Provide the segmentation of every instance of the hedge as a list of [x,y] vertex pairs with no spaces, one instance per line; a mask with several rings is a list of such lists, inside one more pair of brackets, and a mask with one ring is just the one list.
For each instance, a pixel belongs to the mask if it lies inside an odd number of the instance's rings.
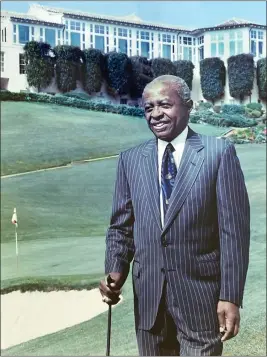
[[168,59],[162,58],[156,58],[151,61],[151,67],[154,78],[162,75],[172,75],[176,76],[177,75],[177,71],[176,67],[172,61]]
[[192,123],[199,123],[203,122],[212,125],[223,127],[249,127],[256,126],[257,124],[256,120],[246,118],[242,115],[238,114],[220,114],[209,112],[198,112],[200,113],[195,113],[190,115],[189,121]]
[[229,114],[245,114],[245,106],[236,104],[224,104],[222,107],[222,113]]
[[187,84],[190,89],[191,90],[192,90],[193,72],[193,71],[195,67],[191,61],[185,60],[180,60],[178,61],[174,61],[173,63],[176,67],[176,75],[184,80]]
[[105,101],[93,100],[87,100],[78,99],[70,97],[63,95],[54,95],[35,93],[27,93],[5,92],[0,92],[0,99],[3,101],[16,101],[37,102],[55,104],[89,110],[107,112],[138,117],[144,117],[144,112],[142,108],[133,107],[126,105],[106,103]]
[[257,61],[257,83],[259,91],[259,97],[264,100],[266,101],[267,99],[267,58],[262,58]]
[[130,60],[126,54],[122,53],[111,52],[106,55],[106,63],[108,74],[107,82],[109,86],[114,92],[114,94],[118,94],[120,95],[129,93],[131,84],[132,69],[132,65]]
[[224,62],[220,58],[215,57],[203,59],[200,63],[200,79],[202,92],[205,99],[213,102],[217,99],[221,98],[224,94],[225,79],[226,73]]
[[230,94],[232,97],[240,99],[242,101],[246,96],[250,96],[253,88],[254,74],[254,62],[253,55],[249,54],[239,54],[241,55],[231,56],[228,60],[228,70],[229,86]]
[[84,73],[84,87],[87,92],[91,94],[91,93],[98,92],[101,90],[101,86],[103,81],[103,77],[102,70],[104,61],[104,57],[101,51],[97,49],[88,49],[83,51],[85,60]]
[[134,57],[130,57],[130,58],[132,65],[132,72],[131,85],[130,94],[132,98],[140,98],[142,95],[144,89],[147,84],[152,81],[153,77],[152,69],[151,68],[151,64],[147,59],[146,57],[136,56],[132,56]]
[[31,42],[26,43],[23,49],[24,49],[26,66],[26,73],[27,81],[29,85],[38,89],[38,92],[42,88],[46,88],[51,82],[54,75],[54,58],[50,56],[51,50],[50,44],[33,41],[29,41]]

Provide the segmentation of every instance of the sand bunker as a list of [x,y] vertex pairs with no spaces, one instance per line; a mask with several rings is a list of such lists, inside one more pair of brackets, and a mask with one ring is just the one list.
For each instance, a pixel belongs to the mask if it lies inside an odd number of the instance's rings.
[[38,292],[30,292],[22,293],[18,291],[3,295],[1,295],[1,350],[38,337],[53,333],[88,320],[108,310],[108,306],[103,302],[98,289],[91,289],[93,290],[74,291]]

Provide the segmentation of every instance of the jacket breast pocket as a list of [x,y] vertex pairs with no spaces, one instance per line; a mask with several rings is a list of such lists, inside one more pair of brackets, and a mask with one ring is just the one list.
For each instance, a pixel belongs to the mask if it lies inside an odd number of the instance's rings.
[[197,272],[199,276],[208,277],[216,277],[220,276],[221,271],[220,268],[220,261],[218,260],[213,260],[209,261],[198,261],[197,266]]

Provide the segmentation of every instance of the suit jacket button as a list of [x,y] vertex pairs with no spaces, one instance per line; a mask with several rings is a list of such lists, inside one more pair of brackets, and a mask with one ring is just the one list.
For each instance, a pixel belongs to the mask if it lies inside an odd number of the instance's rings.
[[164,273],[165,273],[165,269],[163,268],[161,268],[161,272]]

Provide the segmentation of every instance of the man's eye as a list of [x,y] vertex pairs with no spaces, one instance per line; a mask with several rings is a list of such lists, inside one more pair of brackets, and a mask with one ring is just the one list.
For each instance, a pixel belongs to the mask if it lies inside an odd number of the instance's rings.
[[145,107],[145,111],[148,112],[152,110],[152,107]]
[[161,105],[163,106],[161,107],[165,108],[169,108],[172,107],[168,104],[166,103]]

